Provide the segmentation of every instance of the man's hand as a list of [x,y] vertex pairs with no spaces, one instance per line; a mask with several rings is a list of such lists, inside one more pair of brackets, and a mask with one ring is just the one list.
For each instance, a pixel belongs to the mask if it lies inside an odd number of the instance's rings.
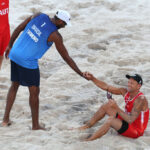
[[10,52],[11,49],[8,45],[5,51],[5,58],[8,59],[8,56]]
[[90,73],[88,72],[83,72],[83,77],[88,80],[92,80],[94,76]]

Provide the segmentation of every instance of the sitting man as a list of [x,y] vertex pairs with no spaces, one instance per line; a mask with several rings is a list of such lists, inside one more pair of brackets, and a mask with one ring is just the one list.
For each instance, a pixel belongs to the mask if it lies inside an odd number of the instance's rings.
[[103,104],[90,120],[84,125],[78,128],[79,130],[83,130],[91,127],[100,120],[107,114],[109,117],[107,121],[101,126],[99,130],[85,140],[88,141],[94,140],[106,134],[110,128],[111,127],[115,129],[118,133],[124,136],[132,138],[137,138],[140,136],[142,136],[147,126],[149,118],[149,113],[148,102],[146,98],[140,90],[141,87],[143,83],[143,81],[140,75],[136,74],[132,76],[128,75],[125,76],[128,78],[128,87],[127,89],[123,88],[118,88],[111,86],[104,82],[95,78],[92,74],[88,73],[85,73],[85,75],[89,80],[93,81],[93,83],[102,89],[117,95],[121,95],[124,97],[125,101],[125,112],[119,108],[119,107],[114,100],[110,97],[108,102],[105,104]]

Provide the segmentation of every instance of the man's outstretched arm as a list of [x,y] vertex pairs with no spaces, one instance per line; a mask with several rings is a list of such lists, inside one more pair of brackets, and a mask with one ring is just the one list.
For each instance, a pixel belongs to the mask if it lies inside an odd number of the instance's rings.
[[88,80],[90,80],[97,86],[103,90],[110,92],[113,94],[119,95],[123,95],[124,96],[127,91],[125,88],[119,88],[109,85],[105,82],[100,80],[95,77],[90,73],[86,72],[85,75],[86,76]]
[[54,42],[57,50],[62,57],[69,66],[77,73],[81,76],[84,77],[83,74],[78,67],[71,57],[69,55],[66,48],[65,47],[63,43],[63,41],[62,36],[58,33],[60,32],[55,31],[57,32],[53,32],[50,36],[48,40],[50,42]]

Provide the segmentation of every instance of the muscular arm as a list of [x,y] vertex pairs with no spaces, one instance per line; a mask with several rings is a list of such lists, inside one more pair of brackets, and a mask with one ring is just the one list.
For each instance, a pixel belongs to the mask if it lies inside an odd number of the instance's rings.
[[19,25],[14,31],[10,39],[9,45],[10,49],[12,47],[14,42],[19,35],[21,31],[23,31],[29,21],[31,20],[32,16],[31,16],[28,18]]
[[130,124],[135,121],[138,117],[141,111],[143,111],[143,106],[145,105],[145,101],[143,100],[139,97],[140,98],[136,99],[136,102],[135,100],[134,105],[130,115],[127,114],[119,108],[118,107],[118,111],[117,111],[120,116],[126,121]]
[[20,24],[14,31],[10,39],[9,46],[9,48],[12,48],[14,42],[22,31],[24,30],[26,26],[29,22],[30,20],[31,22],[31,18],[32,19],[39,15],[41,13],[38,13],[34,15],[29,17]]
[[56,31],[54,32],[53,32],[50,36],[48,40],[48,42],[54,42],[57,50],[62,57],[69,66],[77,73],[81,76],[83,76],[83,74],[77,66],[75,62],[73,60],[69,55],[66,48],[65,47],[63,43],[63,40],[61,35]]
[[8,56],[13,45],[15,41],[19,35],[25,28],[26,26],[29,22],[29,21],[39,15],[41,13],[38,13],[34,15],[29,17],[18,26],[14,31],[11,37],[8,45],[5,52],[5,57],[8,58]]
[[102,82],[104,81],[99,80],[93,76],[91,80],[92,80],[95,85],[104,90],[112,93],[118,95],[123,95],[124,96],[127,91],[125,88],[117,88],[107,84],[108,83]]

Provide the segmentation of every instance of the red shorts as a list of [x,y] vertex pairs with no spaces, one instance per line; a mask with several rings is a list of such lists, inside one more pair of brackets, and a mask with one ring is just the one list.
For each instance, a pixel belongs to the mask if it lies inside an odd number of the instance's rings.
[[118,115],[115,117],[122,120],[122,125],[121,129],[118,130],[118,133],[124,136],[132,138],[137,138],[142,135],[144,134],[142,133],[140,133],[139,130],[135,128],[132,124],[128,124],[126,121],[121,118],[122,117]]
[[141,135],[139,132],[132,124],[129,124],[128,129],[123,133],[121,135],[132,138],[137,138],[142,135],[144,134],[142,133]]
[[8,46],[8,45],[10,38],[10,30],[8,26],[3,32],[0,32],[0,56],[3,56],[7,46]]

